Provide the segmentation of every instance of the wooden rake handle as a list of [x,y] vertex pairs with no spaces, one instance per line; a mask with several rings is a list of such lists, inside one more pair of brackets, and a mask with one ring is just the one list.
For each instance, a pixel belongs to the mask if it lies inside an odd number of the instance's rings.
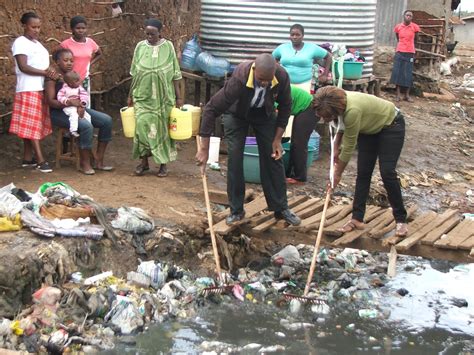
[[[201,174],[204,192],[205,201],[208,221],[211,238],[213,252],[216,266],[216,270],[218,275],[218,279],[222,281],[222,276],[219,256],[216,237],[214,231],[212,212],[210,204],[209,192],[208,191],[207,177],[204,169],[202,169],[201,172],[205,172]],[[198,151],[200,148],[200,140],[199,136],[196,136],[196,140]]]
[[309,291],[311,281],[313,277],[315,269],[317,257],[319,249],[321,238],[323,233],[326,216],[327,211],[330,200],[332,189],[329,187],[327,191],[326,197],[323,210],[319,227],[317,237],[315,243],[311,264],[306,284],[304,292],[304,297],[306,297]]

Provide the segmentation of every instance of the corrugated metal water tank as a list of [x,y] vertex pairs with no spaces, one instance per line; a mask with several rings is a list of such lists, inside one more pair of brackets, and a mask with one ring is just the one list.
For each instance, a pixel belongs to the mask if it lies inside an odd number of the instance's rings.
[[302,24],[305,29],[304,41],[319,44],[327,42],[343,44],[359,49],[365,57],[367,62],[364,66],[364,76],[371,74],[372,70],[375,36],[375,21],[377,0],[326,0],[322,1],[308,0],[286,1],[249,1],[201,0],[201,15],[200,36],[202,48],[216,56],[228,59],[233,65],[247,59],[253,59],[262,52],[270,52],[280,44],[289,41],[289,27],[296,23]]

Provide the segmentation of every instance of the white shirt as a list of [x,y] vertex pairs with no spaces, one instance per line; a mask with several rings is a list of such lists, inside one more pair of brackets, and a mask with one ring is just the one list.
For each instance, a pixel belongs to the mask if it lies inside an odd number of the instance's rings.
[[[249,105],[253,108],[260,108],[262,107],[264,103],[264,99],[266,92],[266,87],[261,87],[255,84],[254,86],[255,88],[254,96],[251,101],[251,105]],[[261,92],[262,92],[260,100],[258,104],[259,105],[255,105],[258,97],[259,97],[260,93]]]
[[[45,47],[38,41],[34,40],[30,40],[24,36],[20,36],[13,42],[12,49],[13,56],[20,55],[27,55],[27,64],[35,69],[46,70],[49,66],[49,54]],[[15,70],[17,79],[16,92],[37,91],[44,91],[44,76],[29,75],[22,72],[19,68],[17,61],[15,59]]]

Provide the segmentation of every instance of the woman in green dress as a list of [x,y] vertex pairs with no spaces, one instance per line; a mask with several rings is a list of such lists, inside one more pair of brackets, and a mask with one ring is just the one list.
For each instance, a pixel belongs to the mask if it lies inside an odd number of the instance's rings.
[[149,168],[148,158],[152,157],[155,162],[160,165],[158,177],[167,177],[167,163],[176,160],[177,154],[175,143],[170,138],[168,129],[169,125],[169,116],[173,106],[181,107],[184,103],[180,94],[179,83],[182,77],[178,61],[172,43],[159,35],[163,25],[159,20],[150,19],[145,22],[145,31],[146,39],[138,43],[135,49],[130,72],[132,79],[128,105],[134,107],[136,119],[136,130],[133,145],[133,159],[140,158],[141,162],[135,169],[135,175],[142,176]]

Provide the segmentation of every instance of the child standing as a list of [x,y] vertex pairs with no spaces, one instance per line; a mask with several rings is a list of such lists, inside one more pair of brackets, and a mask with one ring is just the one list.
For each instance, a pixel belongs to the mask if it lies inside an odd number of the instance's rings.
[[[65,114],[69,116],[70,128],[70,134],[75,137],[79,137],[78,128],[78,122],[80,117],[91,122],[91,117],[85,110],[89,102],[89,96],[86,90],[81,85],[81,81],[78,73],[74,71],[70,71],[64,75],[64,82],[63,87],[59,91],[57,97],[58,101],[67,106],[63,110]],[[72,106],[68,106],[68,99],[79,99],[81,103],[81,107]]]

